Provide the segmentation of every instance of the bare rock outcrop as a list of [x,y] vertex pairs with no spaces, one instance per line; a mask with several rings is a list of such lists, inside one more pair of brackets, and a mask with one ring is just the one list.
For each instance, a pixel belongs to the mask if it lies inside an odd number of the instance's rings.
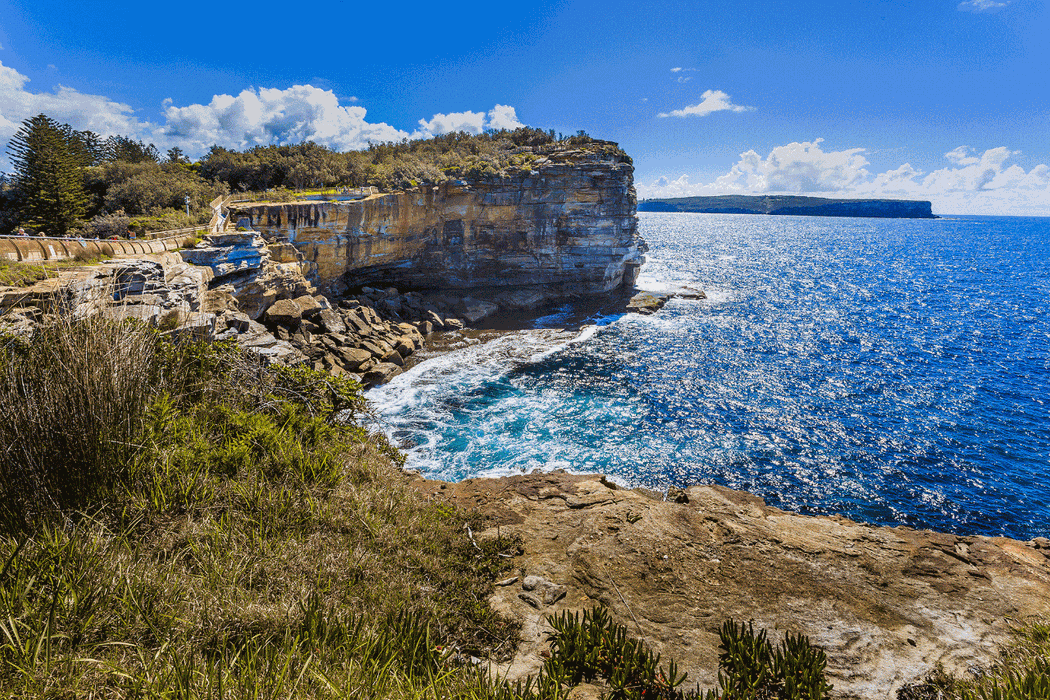
[[482,177],[471,182],[453,181],[351,201],[235,205],[231,215],[264,233],[265,237],[289,242],[314,265],[309,278],[320,288],[341,295],[345,284],[404,287],[421,291],[486,289],[504,293],[494,301],[514,309],[549,298],[574,294],[604,293],[634,281],[646,247],[637,232],[636,203],[631,160],[615,147],[599,145],[595,149],[547,148],[535,151],[531,170],[512,177]]
[[[809,517],[770,508],[758,497],[717,486],[694,486],[665,501],[663,494],[618,488],[599,476],[577,476],[558,472],[450,483],[416,480],[418,488],[485,515],[490,529],[481,536],[521,534],[525,552],[517,559],[519,579],[502,581],[491,599],[497,609],[524,621],[523,642],[511,664],[500,670],[512,679],[539,670],[544,643],[546,614],[601,604],[666,658],[676,658],[693,681],[712,688],[716,682],[719,625],[729,617],[772,630],[802,632],[828,652],[830,679],[840,697],[894,698],[897,688],[920,679],[939,664],[952,673],[989,665],[1009,635],[1011,621],[1050,613],[1050,541],[1040,539],[1030,542],[863,525],[840,517]],[[540,594],[521,585],[534,576],[545,581]],[[564,585],[564,598],[541,593]]]

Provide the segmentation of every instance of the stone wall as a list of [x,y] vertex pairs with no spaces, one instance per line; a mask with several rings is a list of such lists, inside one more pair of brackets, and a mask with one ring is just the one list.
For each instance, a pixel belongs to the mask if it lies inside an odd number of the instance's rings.
[[566,150],[535,160],[533,171],[511,178],[485,178],[469,183],[457,181],[375,196],[357,201],[242,205],[231,208],[233,221],[245,221],[268,238],[288,239],[315,266],[311,280],[321,288],[339,291],[340,286],[392,286],[421,290],[454,289],[464,290],[521,288],[542,289],[546,297],[607,292],[624,284],[633,284],[645,247],[637,232],[636,205],[632,166],[624,156]]
[[97,257],[103,255],[116,258],[136,257],[179,250],[186,243],[196,239],[196,232],[188,232],[162,238],[133,240],[124,239],[110,240],[5,236],[0,238],[0,259],[15,262],[34,262],[75,259],[78,255],[84,257]]

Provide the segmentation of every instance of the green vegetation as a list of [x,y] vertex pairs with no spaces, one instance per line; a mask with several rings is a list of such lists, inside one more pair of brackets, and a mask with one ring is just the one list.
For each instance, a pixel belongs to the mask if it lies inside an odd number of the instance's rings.
[[76,258],[69,260],[38,262],[14,262],[0,259],[0,286],[21,287],[27,287],[47,278],[56,277],[61,270],[78,267],[105,259],[107,255],[97,256],[84,250],[84,254],[78,253]]
[[[104,140],[92,132],[75,130],[42,114],[26,120],[8,146],[15,172],[13,177],[0,179],[0,233],[9,234],[21,226],[29,232],[60,236],[72,233],[104,237],[186,227],[207,222],[212,216],[207,202],[228,191],[225,183],[205,181],[198,173],[198,168],[187,163],[178,149],[171,149],[168,161],[161,163],[155,146],[121,136],[114,136]],[[185,212],[188,197],[191,212]]]
[[8,148],[17,169],[13,178],[0,178],[0,233],[9,234],[20,226],[58,236],[80,229],[85,235],[120,236],[199,225],[211,219],[210,201],[221,194],[265,191],[284,201],[308,188],[375,186],[384,191],[464,178],[503,177],[531,170],[537,160],[567,150],[581,150],[616,157],[628,162],[630,158],[614,144],[590,138],[583,132],[567,137],[529,127],[478,134],[452,133],[430,139],[370,145],[366,150],[338,153],[316,143],[258,146],[239,153],[215,145],[199,162],[190,163],[179,147],[169,149],[163,162],[155,145],[116,135],[104,140],[92,132],[74,130],[42,114],[25,121]]
[[933,673],[922,683],[904,687],[898,693],[898,700],[1044,700],[1050,697],[1050,620],[1032,619],[1016,626],[1012,643],[1001,649],[999,662],[974,677],[961,679],[949,675],[940,670]]
[[575,148],[606,153],[628,160],[627,156],[614,144],[593,139],[582,132],[574,136],[558,138],[551,132],[524,127],[511,131],[497,131],[474,135],[458,132],[427,139],[370,145],[366,150],[337,153],[313,143],[285,146],[259,146],[240,153],[214,146],[199,164],[203,177],[227,183],[232,192],[280,189],[301,191],[307,188],[374,186],[383,191],[461,178],[469,180],[489,176],[503,177],[531,169],[533,163],[544,154],[560,149]]
[[267,368],[230,346],[178,342],[136,324],[88,319],[57,322],[30,339],[5,339],[0,346],[0,451],[0,695],[7,697],[344,697],[364,692],[372,697],[473,694],[484,680],[453,663],[458,652],[497,657],[512,650],[516,627],[493,613],[483,600],[510,559],[496,554],[517,551],[512,540],[470,541],[467,515],[426,500],[407,485],[391,448],[342,416],[364,410],[358,385],[309,370]]
[[612,700],[822,700],[832,691],[824,676],[826,659],[823,651],[811,645],[806,637],[788,634],[775,651],[763,631],[756,636],[752,626],[727,621],[720,630],[719,690],[681,689],[687,678],[673,660],[662,666],[660,654],[654,655],[643,641],[629,637],[625,626],[614,622],[605,608],[599,607],[579,613],[567,613],[549,617],[551,650],[538,676],[512,685],[504,683],[491,694],[492,700],[561,700],[574,687],[583,682],[601,684],[606,690],[602,697]]
[[21,204],[21,218],[30,226],[45,229],[54,235],[65,235],[84,214],[87,202],[80,173],[83,163],[76,150],[77,140],[72,130],[41,114],[26,120],[7,146],[15,172],[15,183]]

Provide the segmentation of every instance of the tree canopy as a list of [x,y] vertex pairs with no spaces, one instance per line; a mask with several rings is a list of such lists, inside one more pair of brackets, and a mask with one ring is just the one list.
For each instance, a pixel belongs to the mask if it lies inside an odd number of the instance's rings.
[[[476,134],[450,133],[428,139],[372,144],[367,149],[340,153],[312,142],[289,145],[256,146],[240,152],[215,145],[195,164],[175,145],[162,157],[155,145],[121,135],[104,138],[90,131],[77,131],[42,114],[26,120],[7,148],[16,169],[9,183],[0,182],[0,230],[7,232],[20,225],[61,236],[76,227],[89,232],[130,227],[141,232],[194,225],[207,221],[211,214],[207,205],[217,194],[285,188],[299,190],[321,187],[371,185],[385,191],[450,180],[506,176],[531,169],[538,158],[564,147],[598,150],[630,160],[615,144],[594,140],[582,132],[566,138],[555,133],[527,127]],[[187,196],[190,201],[190,216],[184,210]]]
[[25,223],[57,235],[65,235],[85,213],[87,204],[81,173],[85,159],[89,157],[83,143],[72,130],[44,115],[40,114],[25,121],[9,143],[8,150],[14,169],[14,185],[18,194],[20,217]]

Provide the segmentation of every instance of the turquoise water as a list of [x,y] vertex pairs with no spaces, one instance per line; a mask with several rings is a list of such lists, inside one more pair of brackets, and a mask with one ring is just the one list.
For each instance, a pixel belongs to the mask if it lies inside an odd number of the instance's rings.
[[659,488],[713,482],[755,493],[777,507],[804,513],[840,514],[863,522],[1025,538],[1050,534],[1050,312],[1050,219],[967,217],[932,220],[894,220],[641,213],[640,231],[652,247],[638,287],[661,292],[688,285],[707,290],[707,301],[674,300],[654,316],[595,315],[583,329],[557,330],[576,310],[566,305],[535,323],[536,327],[430,359],[370,394],[384,428],[409,453],[409,465],[432,477],[454,479],[554,468],[607,473],[621,483]]

